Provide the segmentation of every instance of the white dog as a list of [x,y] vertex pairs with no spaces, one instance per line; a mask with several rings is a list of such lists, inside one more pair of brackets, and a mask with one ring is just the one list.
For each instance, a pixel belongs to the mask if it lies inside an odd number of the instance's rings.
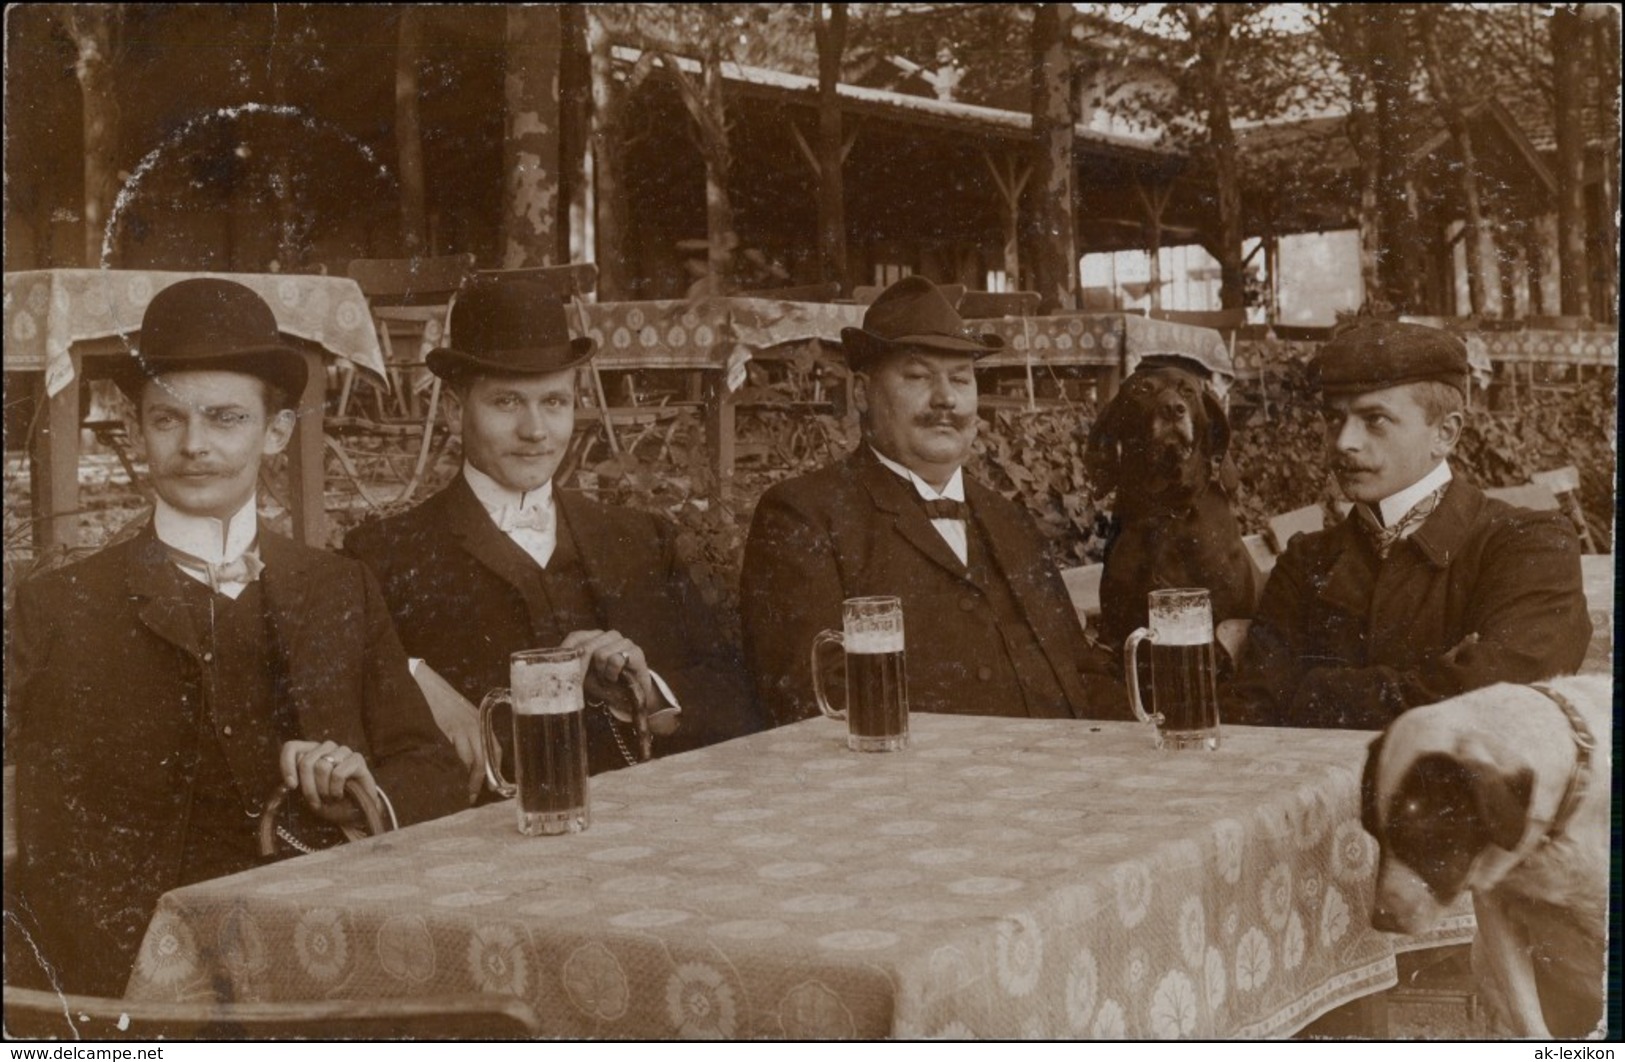
[[1610,845],[1612,684],[1610,676],[1592,675],[1556,679],[1532,686],[1498,685],[1404,712],[1370,748],[1362,788],[1364,824],[1381,849],[1372,925],[1380,930],[1414,933],[1428,929],[1463,888],[1472,890],[1477,925],[1472,962],[1482,1002],[1506,1034],[1540,1039],[1591,1034],[1602,1020]]

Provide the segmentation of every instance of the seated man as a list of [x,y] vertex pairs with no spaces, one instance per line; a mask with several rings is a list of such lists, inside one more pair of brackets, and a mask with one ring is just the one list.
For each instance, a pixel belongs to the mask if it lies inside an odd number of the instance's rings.
[[1345,521],[1324,531],[1295,537],[1269,576],[1222,716],[1229,722],[1308,727],[1383,728],[1404,710],[1502,681],[1528,683],[1578,669],[1592,633],[1583,592],[1576,534],[1563,514],[1514,509],[1453,476],[1448,459],[1463,429],[1469,365],[1462,340],[1446,332],[1414,324],[1380,321],[1356,327],[1327,342],[1310,368],[1324,399],[1329,458],[1342,491],[1354,505]]
[[974,360],[1001,347],[997,336],[969,334],[951,304],[929,280],[911,276],[887,288],[866,311],[863,327],[842,330],[865,441],[840,464],[780,483],[761,497],[747,542],[741,586],[746,655],[762,702],[781,725],[816,714],[808,652],[818,630],[841,628],[843,598],[893,594],[903,601],[910,705],[914,711],[1066,718],[1106,715],[1128,718],[1120,687],[1105,674],[1083,673],[1090,651],[1059,574],[1046,560],[1043,540],[1023,508],[962,474],[978,427]]
[[[680,751],[762,729],[733,649],[677,554],[671,525],[644,512],[601,504],[575,492],[556,491],[552,481],[575,429],[576,369],[592,356],[591,339],[570,339],[561,302],[535,283],[512,279],[479,279],[458,294],[450,319],[450,344],[429,353],[428,367],[448,382],[458,406],[465,467],[450,485],[407,513],[356,528],[344,546],[376,573],[406,649],[444,679],[437,714],[443,725],[460,715],[469,727],[474,703],[509,680],[509,656],[518,650],[561,645],[583,647],[590,663],[586,677],[590,771],[607,771],[634,761],[636,716],[647,719],[662,752]],[[478,740],[462,739],[458,748],[477,751]]]
[[387,805],[402,825],[465,807],[459,765],[411,678],[378,590],[364,566],[293,543],[258,526],[255,501],[260,462],[287,444],[306,377],[304,357],[281,344],[272,310],[248,288],[222,279],[195,279],[171,285],[152,299],[142,322],[140,355],[119,382],[139,408],[138,432],[157,497],[152,520],[131,538],[18,587],[9,706],[18,774],[19,874],[7,884],[7,978],[104,997],[121,993],[149,918],[163,892],[258,864],[258,814],[279,785],[299,789],[311,808],[345,812],[344,785],[353,778]]

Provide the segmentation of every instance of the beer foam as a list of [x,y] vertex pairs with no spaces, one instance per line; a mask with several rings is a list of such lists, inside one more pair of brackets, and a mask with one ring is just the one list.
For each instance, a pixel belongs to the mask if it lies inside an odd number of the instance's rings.
[[511,674],[513,703],[515,712],[522,715],[563,714],[581,710],[584,704],[581,667],[577,661],[524,663],[514,665]]
[[1214,641],[1211,614],[1204,610],[1161,611],[1153,610],[1150,615],[1150,624],[1153,640],[1158,644],[1167,646],[1178,645],[1204,645]]
[[846,632],[843,639],[846,652],[855,655],[875,655],[904,652],[904,632],[899,628],[890,629],[868,629]]

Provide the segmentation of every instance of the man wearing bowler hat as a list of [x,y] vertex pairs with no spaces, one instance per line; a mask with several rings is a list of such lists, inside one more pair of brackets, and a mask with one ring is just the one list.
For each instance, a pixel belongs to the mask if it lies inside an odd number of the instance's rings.
[[1576,533],[1562,513],[1525,511],[1494,500],[1453,474],[1448,458],[1463,431],[1469,367],[1463,341],[1448,332],[1410,323],[1379,321],[1356,326],[1329,341],[1312,362],[1311,374],[1322,396],[1330,466],[1352,510],[1338,526],[1294,538],[1269,577],[1243,651],[1236,685],[1226,696],[1228,722],[1310,727],[1383,728],[1403,711],[1498,682],[1528,683],[1578,669],[1592,632],[1583,594]]
[[976,359],[1001,348],[998,336],[970,333],[941,290],[921,277],[908,277],[887,288],[866,311],[862,328],[844,328],[841,338],[853,378],[853,400],[861,416],[863,441],[848,459],[777,485],[761,497],[748,538],[741,585],[746,655],[762,702],[781,725],[816,714],[808,652],[818,630],[841,628],[843,598],[894,594],[902,599],[906,643],[909,707],[915,711],[1043,717],[1128,716],[1118,687],[1091,656],[1072,604],[1031,519],[1019,506],[963,474],[977,429]]
[[154,296],[143,318],[139,352],[117,381],[138,409],[138,432],[156,497],[153,519],[137,533],[82,561],[20,585],[9,657],[11,743],[18,769],[19,873],[7,875],[7,978],[107,997],[121,993],[150,915],[163,892],[258,864],[258,814],[279,786],[299,790],[308,805],[335,819],[346,813],[345,785],[356,781],[403,825],[466,807],[461,768],[414,682],[375,583],[362,565],[285,539],[258,525],[255,501],[260,464],[287,444],[307,374],[303,355],[282,345],[271,309],[250,289],[224,279],[192,279],[171,285]]
[[[644,727],[657,752],[679,751],[761,729],[734,649],[678,557],[673,527],[648,513],[598,503],[579,493],[555,489],[553,480],[574,430],[577,371],[594,353],[591,338],[570,338],[561,301],[530,280],[476,277],[457,295],[450,316],[449,344],[428,354],[428,368],[447,382],[459,408],[464,467],[449,486],[405,514],[356,528],[345,547],[377,574],[404,645],[429,668],[418,679],[445,703],[440,718],[460,712],[471,729],[474,706],[493,688],[508,686],[510,654],[535,647],[581,646],[589,663],[585,681],[590,771],[601,772],[634,762]],[[456,742],[466,757],[478,755],[478,741],[467,735]]]

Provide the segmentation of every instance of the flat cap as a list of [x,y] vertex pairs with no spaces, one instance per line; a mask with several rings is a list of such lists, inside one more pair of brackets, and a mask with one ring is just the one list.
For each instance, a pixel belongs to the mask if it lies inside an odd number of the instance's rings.
[[1468,393],[1469,367],[1466,346],[1458,336],[1443,330],[1412,323],[1378,320],[1348,329],[1325,344],[1309,365],[1312,384],[1326,395],[1343,395],[1370,392],[1413,382],[1438,381]]

